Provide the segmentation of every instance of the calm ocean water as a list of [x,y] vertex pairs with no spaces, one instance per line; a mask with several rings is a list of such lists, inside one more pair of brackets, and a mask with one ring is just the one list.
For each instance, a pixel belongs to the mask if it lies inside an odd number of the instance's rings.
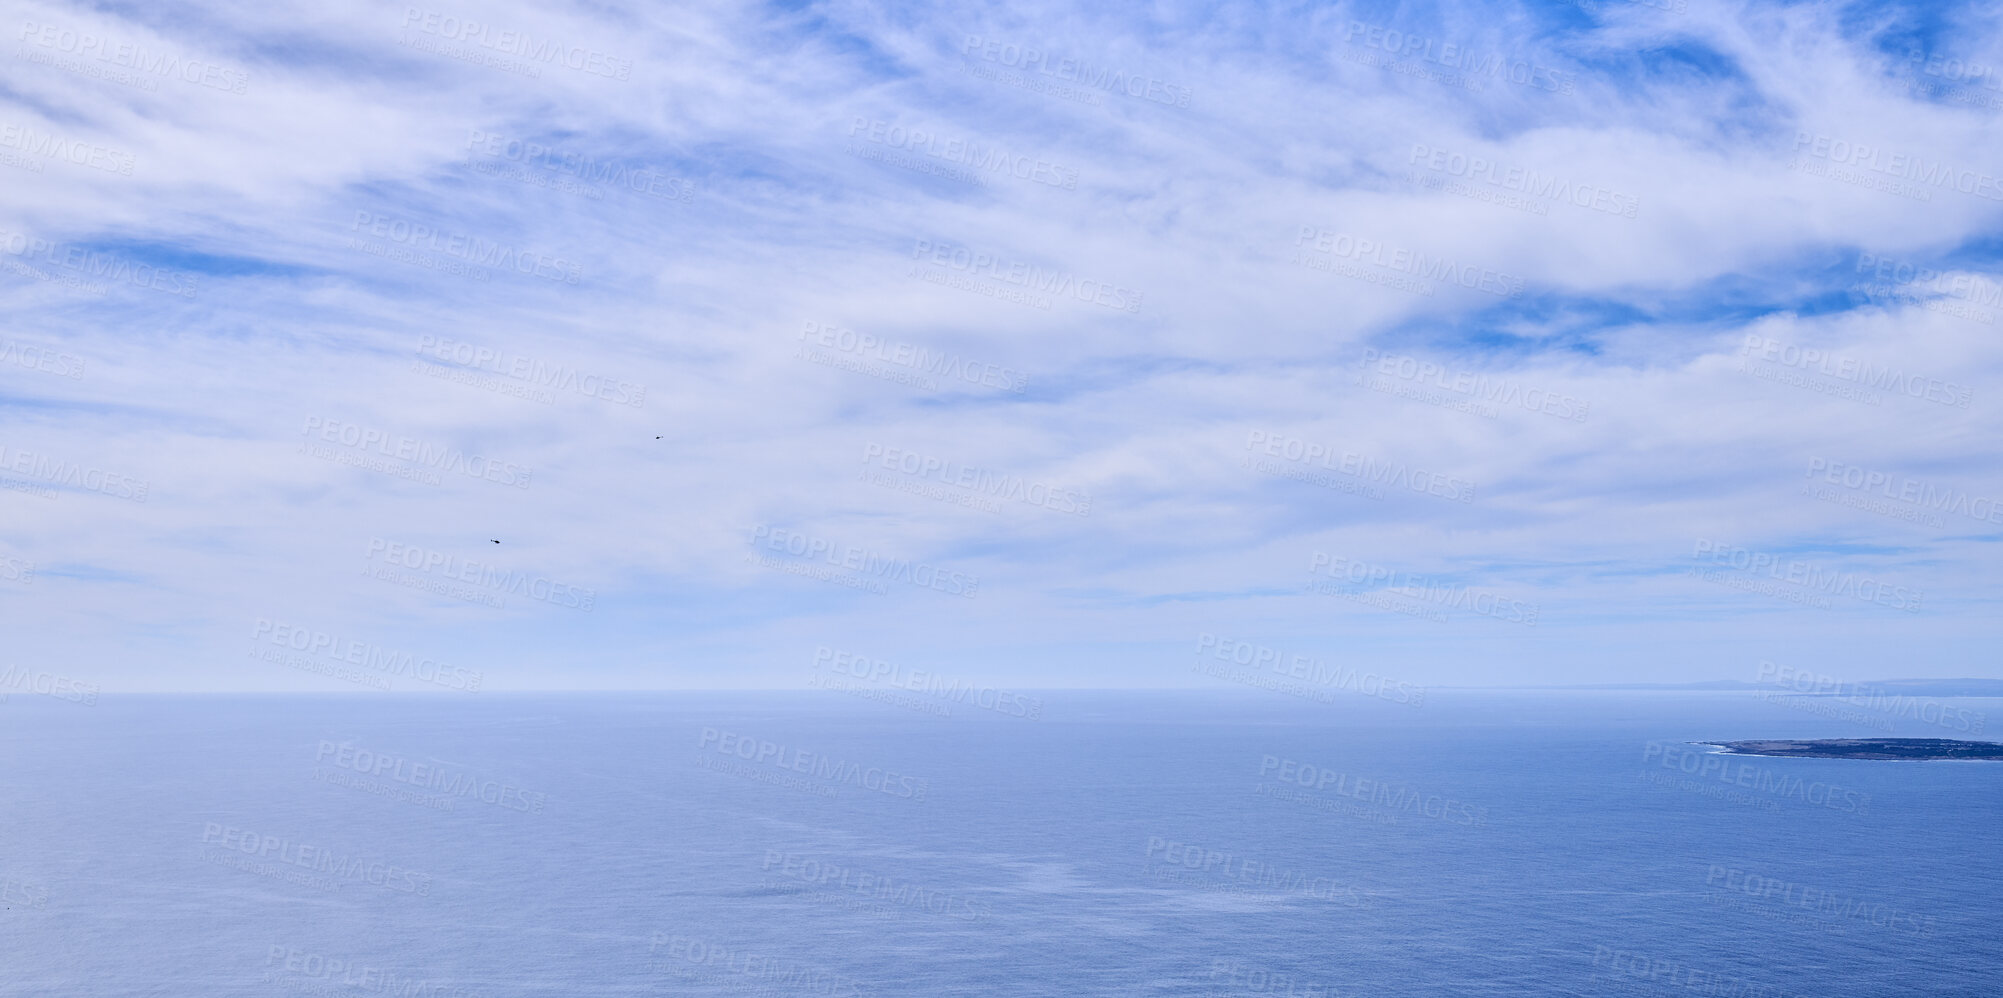
[[[1419,707],[1361,696],[1325,705],[1260,693],[1140,694],[1053,692],[983,708],[913,695],[903,704],[830,693],[391,697],[107,697],[94,706],[26,695],[0,705],[0,992],[9,995],[1505,995],[1998,995],[2003,984],[2003,764],[1746,759],[1704,755],[1689,740],[1877,734],[1881,730],[1740,694],[1432,692]],[[1904,718],[1901,736],[1971,736]],[[1997,712],[2003,700],[1946,703]]]

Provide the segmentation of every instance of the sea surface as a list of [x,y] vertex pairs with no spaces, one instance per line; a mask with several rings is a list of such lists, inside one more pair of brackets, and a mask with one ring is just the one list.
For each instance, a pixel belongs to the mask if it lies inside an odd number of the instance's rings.
[[[1045,692],[960,704],[920,692],[398,696],[106,696],[92,704],[17,693],[0,710],[0,994],[80,996],[1101,995],[2003,995],[2003,764],[1725,758],[1689,742],[1760,737],[1985,737],[1917,719],[1732,693],[1434,691],[1415,704],[1353,694],[1322,704],[1257,690],[1193,693]],[[2003,729],[2003,700],[1939,700],[1954,709]]]

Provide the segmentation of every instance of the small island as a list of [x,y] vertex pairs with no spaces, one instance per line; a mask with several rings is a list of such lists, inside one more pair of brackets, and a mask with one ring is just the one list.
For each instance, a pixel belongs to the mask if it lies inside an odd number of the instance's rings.
[[1783,757],[1882,760],[2003,760],[2003,744],[1945,739],[1911,738],[1865,738],[1859,739],[1783,740],[1748,740],[1702,743],[1718,746],[1729,754]]

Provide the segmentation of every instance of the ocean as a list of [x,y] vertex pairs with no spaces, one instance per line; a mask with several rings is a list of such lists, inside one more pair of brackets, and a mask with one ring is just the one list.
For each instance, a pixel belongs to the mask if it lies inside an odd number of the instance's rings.
[[[1725,757],[1691,742],[1756,737],[1986,737],[1925,719],[1738,693],[1429,690],[1417,703],[1350,694],[1324,704],[1266,692],[1036,692],[958,701],[914,691],[843,692],[102,697],[94,703],[16,693],[0,706],[0,994],[29,996],[1128,995],[2003,995],[2003,764]],[[1940,700],[1965,721],[2003,702]]]

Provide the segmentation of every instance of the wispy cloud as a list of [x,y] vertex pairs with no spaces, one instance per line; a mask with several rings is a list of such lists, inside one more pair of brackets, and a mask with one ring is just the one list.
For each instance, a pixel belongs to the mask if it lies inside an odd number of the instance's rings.
[[[0,582],[12,658],[117,689],[354,689],[258,655],[275,621],[481,671],[485,688],[798,685],[824,645],[1024,686],[1186,685],[1195,635],[1221,632],[1349,661],[1392,660],[1415,683],[1737,678],[1779,653],[1861,675],[1979,674],[1998,619],[1987,591],[2003,478],[1983,456],[2000,433],[2003,167],[1996,164],[1998,25],[1973,4],[1916,23],[1903,9],[1613,1],[1508,8],[1190,6],[1131,12],[1025,7],[389,5],[16,6],[0,68],[0,562],[34,567]],[[1538,607],[1534,627],[1474,608],[1482,594]],[[1391,581],[1331,578],[1330,564],[1384,566]]]

